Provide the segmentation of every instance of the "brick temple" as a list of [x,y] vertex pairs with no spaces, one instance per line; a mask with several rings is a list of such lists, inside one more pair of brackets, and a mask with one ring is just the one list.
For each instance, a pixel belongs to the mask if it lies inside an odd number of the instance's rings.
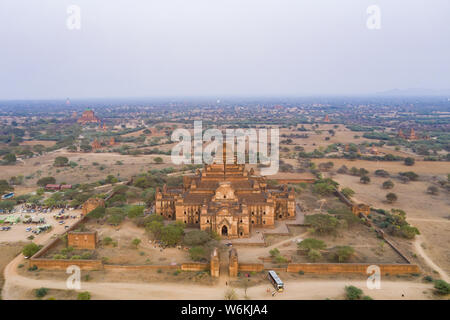
[[168,188],[165,184],[162,190],[156,189],[156,214],[163,215],[166,219],[179,221],[190,227],[197,227],[202,230],[215,232],[225,238],[238,238],[249,237],[253,227],[274,227],[275,220],[295,219],[295,194],[293,190],[289,191],[286,186],[276,187],[268,187],[265,177],[256,175],[253,170],[246,170],[245,164],[236,164],[236,157],[227,158],[226,146],[223,150],[223,158],[227,161],[215,161],[209,165],[205,165],[203,171],[197,170],[197,174],[190,176],[184,176],[183,185],[175,188]]

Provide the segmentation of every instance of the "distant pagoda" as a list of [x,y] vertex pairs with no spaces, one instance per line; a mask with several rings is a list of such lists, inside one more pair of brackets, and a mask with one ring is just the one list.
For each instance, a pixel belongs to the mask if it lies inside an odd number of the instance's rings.
[[100,124],[101,123],[100,119],[95,116],[94,111],[88,109],[84,111],[82,115],[78,120],[77,122],[81,124],[94,123]]
[[100,147],[102,147],[100,143],[97,139],[93,139],[95,140],[91,143],[93,144],[91,145],[93,150],[97,150],[102,148]]

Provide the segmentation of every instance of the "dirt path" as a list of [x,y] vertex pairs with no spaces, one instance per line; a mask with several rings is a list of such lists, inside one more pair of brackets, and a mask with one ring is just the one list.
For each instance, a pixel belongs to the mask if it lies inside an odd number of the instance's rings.
[[408,217],[407,220],[410,221],[430,222],[443,223],[450,223],[450,220],[444,219],[436,219],[420,218],[416,218]]
[[[431,288],[431,284],[405,281],[382,281],[380,290],[367,290],[365,281],[355,280],[294,280],[287,282],[285,292],[274,297],[267,293],[267,288],[272,289],[269,283],[248,288],[247,295],[252,299],[308,299],[343,298],[344,288],[348,285],[354,285],[362,289],[368,295],[376,299],[428,299],[433,298],[425,293]],[[171,283],[113,283],[109,282],[97,283],[91,282],[82,284],[81,290],[90,292],[95,299],[128,299],[151,300],[157,299],[172,300],[188,299],[199,300],[211,299],[216,300],[223,300],[226,290],[230,287],[225,285],[223,277],[218,285],[212,286],[206,286]],[[64,281],[54,280],[39,280],[27,278],[16,274],[13,276],[9,274],[8,285],[5,289],[4,299],[20,299],[23,292],[42,287],[53,289],[67,289]],[[244,290],[237,287],[235,290],[240,300],[244,298]]]
[[416,238],[414,242],[414,246],[416,250],[418,255],[419,255],[425,260],[426,264],[430,266],[433,270],[437,271],[441,277],[441,278],[447,282],[449,282],[449,278],[445,271],[434,263],[428,256],[422,246],[423,242],[423,240],[421,236],[416,236]]

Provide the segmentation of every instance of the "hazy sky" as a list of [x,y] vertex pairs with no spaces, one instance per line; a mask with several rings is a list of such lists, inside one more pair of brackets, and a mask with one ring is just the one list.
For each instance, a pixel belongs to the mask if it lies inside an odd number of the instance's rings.
[[[398,88],[450,89],[450,0],[173,0],[0,0],[0,99],[80,98],[95,97],[139,97],[189,95],[305,95],[328,94],[362,94]],[[81,8],[81,30],[69,30],[66,25],[67,7],[73,3]],[[371,30],[366,27],[369,16],[365,11],[369,5],[378,5],[381,11],[381,30]]]

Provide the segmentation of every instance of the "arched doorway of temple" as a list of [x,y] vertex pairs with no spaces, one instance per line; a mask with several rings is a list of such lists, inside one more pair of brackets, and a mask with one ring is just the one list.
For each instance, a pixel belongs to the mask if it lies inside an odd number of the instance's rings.
[[228,229],[226,225],[225,224],[222,228],[221,232],[222,236],[228,236]]

